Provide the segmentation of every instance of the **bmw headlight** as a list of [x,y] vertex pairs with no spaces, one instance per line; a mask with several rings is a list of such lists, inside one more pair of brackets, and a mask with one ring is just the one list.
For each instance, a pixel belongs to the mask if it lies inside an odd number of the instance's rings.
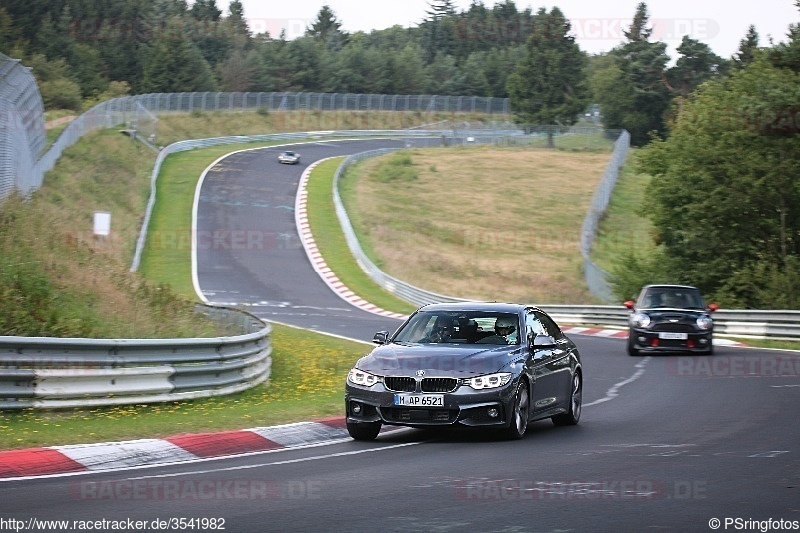
[[476,390],[496,388],[506,385],[511,380],[512,374],[510,373],[497,373],[470,378],[465,378],[461,383],[467,385]]
[[631,323],[636,327],[645,328],[649,326],[651,322],[650,316],[645,313],[641,312],[636,312],[631,318]]
[[362,371],[356,368],[352,368],[348,374],[347,381],[353,384],[368,387],[370,387],[383,380],[381,377]]
[[711,317],[705,316],[701,316],[697,318],[696,323],[698,328],[703,330],[707,330],[711,328],[713,324]]

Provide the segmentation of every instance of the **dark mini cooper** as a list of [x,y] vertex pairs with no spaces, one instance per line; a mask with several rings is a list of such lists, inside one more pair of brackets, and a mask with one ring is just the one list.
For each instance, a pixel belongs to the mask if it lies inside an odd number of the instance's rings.
[[719,308],[716,304],[706,305],[699,289],[691,286],[677,285],[648,285],[643,288],[636,302],[628,301],[624,304],[631,312],[629,319],[629,333],[627,345],[628,354],[634,356],[647,352],[665,351],[670,352],[694,352],[709,355],[713,353],[713,320],[710,314]]
[[581,362],[577,347],[545,312],[533,306],[493,303],[450,303],[424,306],[411,315],[394,334],[379,332],[372,341],[379,345],[355,363],[346,380],[345,408],[347,429],[354,439],[371,440],[377,436],[383,424],[417,427],[465,426],[496,429],[513,439],[523,438],[529,422],[549,418],[557,425],[576,425],[580,419],[583,387]]

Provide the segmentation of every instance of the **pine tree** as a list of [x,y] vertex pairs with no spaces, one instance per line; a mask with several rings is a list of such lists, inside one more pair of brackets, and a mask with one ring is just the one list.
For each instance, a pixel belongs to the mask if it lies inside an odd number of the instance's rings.
[[[570,33],[571,25],[559,9],[555,6],[549,13],[542,7],[534,17],[533,32],[527,44],[526,55],[509,78],[507,85],[515,120],[519,123],[549,126],[557,124],[573,125],[588,103],[584,69],[586,58]],[[548,128],[548,146],[553,148],[553,129]]]
[[733,59],[735,67],[740,69],[745,67],[752,62],[759,45],[759,36],[754,25],[750,25],[746,35],[740,42],[738,50]]
[[645,144],[649,140],[651,132],[663,132],[665,127],[664,116],[670,102],[670,92],[665,82],[666,66],[669,59],[666,53],[666,44],[662,42],[652,42],[648,40],[652,33],[646,3],[639,3],[631,28],[624,32],[628,40],[611,51],[610,55],[614,62],[593,74],[594,97],[601,107],[605,128],[610,129],[626,129],[631,133],[631,143],[638,146]]

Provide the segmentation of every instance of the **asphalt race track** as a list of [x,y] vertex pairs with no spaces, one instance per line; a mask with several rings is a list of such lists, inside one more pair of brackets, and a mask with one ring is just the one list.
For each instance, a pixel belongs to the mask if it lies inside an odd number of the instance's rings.
[[[625,354],[625,339],[575,336],[583,357],[585,382],[583,415],[579,426],[560,428],[547,421],[531,424],[524,440],[500,441],[491,434],[463,430],[446,432],[405,429],[384,433],[371,444],[344,439],[316,445],[183,464],[0,482],[0,529],[30,530],[44,520],[69,520],[68,527],[41,530],[135,530],[135,520],[146,530],[234,531],[239,532],[296,531],[499,532],[800,531],[800,353],[719,346],[712,357],[672,355],[635,358]],[[199,284],[210,302],[248,303],[257,315],[272,320],[368,341],[377,329],[391,329],[398,321],[369,315],[349,306],[320,281],[296,240],[292,207],[301,168],[277,164],[277,148],[239,154],[226,160],[207,178],[197,231],[223,229],[253,231],[252,242],[274,233],[287,245],[242,247],[210,244],[199,256]],[[388,141],[353,141],[299,147],[303,166],[318,158],[369,149]]]
[[[368,341],[379,330],[393,330],[401,323],[396,319],[381,317],[355,308],[329,289],[312,267],[297,233],[294,213],[295,199],[300,178],[307,165],[316,160],[386,147],[403,147],[403,140],[363,140],[304,144],[296,148],[302,155],[300,165],[282,165],[277,162],[277,156],[284,149],[278,147],[238,153],[225,159],[207,174],[201,193],[197,224],[198,242],[198,279],[201,290],[210,302],[220,304],[247,305],[248,310],[264,319]],[[414,139],[414,145],[436,143],[437,139]]]

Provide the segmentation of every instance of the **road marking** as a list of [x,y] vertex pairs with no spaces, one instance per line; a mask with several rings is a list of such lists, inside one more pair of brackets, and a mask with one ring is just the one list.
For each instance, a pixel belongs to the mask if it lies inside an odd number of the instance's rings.
[[747,456],[750,458],[756,458],[760,457],[773,458],[777,456],[782,454],[789,453],[789,451],[765,451],[767,452],[763,452],[754,454]]
[[[339,452],[296,459],[289,459],[280,461],[256,464],[242,465],[231,467],[192,471],[169,474],[163,474],[126,478],[129,480],[138,480],[158,478],[163,478],[223,472],[245,470],[270,466],[276,466],[328,459],[332,458],[349,456],[375,452],[423,444],[425,441],[416,441],[418,442],[402,443],[376,448],[343,452]],[[287,448],[290,449],[299,449],[297,448]]]
[[618,396],[620,388],[635,381],[644,374],[646,365],[650,361],[651,357],[647,356],[635,365],[636,371],[633,375],[618,383],[613,386],[606,392],[606,396],[592,402],[582,405],[585,407],[593,406],[599,404],[612,400]]

